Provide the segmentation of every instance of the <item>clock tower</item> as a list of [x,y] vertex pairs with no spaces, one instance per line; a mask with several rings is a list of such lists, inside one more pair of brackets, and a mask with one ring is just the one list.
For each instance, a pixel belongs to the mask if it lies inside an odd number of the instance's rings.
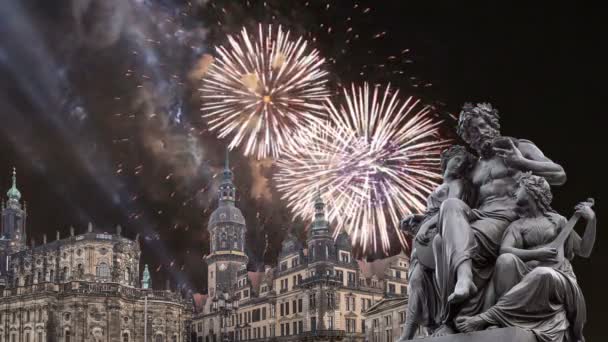
[[246,223],[241,211],[235,206],[236,194],[236,189],[233,182],[233,174],[229,166],[228,152],[227,151],[225,165],[218,191],[219,201],[217,209],[211,214],[208,225],[210,240],[210,253],[205,259],[208,266],[208,292],[210,297],[214,297],[219,291],[228,291],[237,283],[237,272],[241,269],[246,268],[248,258],[244,251],[245,243]]

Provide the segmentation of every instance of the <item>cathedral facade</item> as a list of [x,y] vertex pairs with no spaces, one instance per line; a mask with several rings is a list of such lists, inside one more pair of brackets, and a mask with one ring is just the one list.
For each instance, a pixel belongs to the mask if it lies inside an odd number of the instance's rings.
[[367,328],[363,313],[385,298],[402,298],[406,296],[408,258],[402,254],[392,259],[383,276],[365,276],[353,255],[350,241],[346,234],[341,234],[334,240],[330,225],[325,216],[325,205],[320,192],[312,204],[315,209],[315,215],[304,244],[291,234],[284,240],[276,267],[267,267],[261,281],[254,286],[246,269],[247,257],[244,252],[246,225],[242,214],[235,204],[235,188],[232,182],[233,175],[227,164],[219,191],[219,206],[211,216],[208,227],[211,238],[211,253],[207,256],[209,285],[208,296],[200,311],[194,314],[191,327],[192,336],[196,342],[243,341],[365,341]]
[[58,231],[54,241],[48,241],[45,235],[40,245],[26,244],[26,225],[27,211],[21,203],[21,194],[17,188],[15,176],[13,171],[13,185],[7,194],[8,200],[2,203],[0,249],[0,342],[85,341],[144,341],[144,336],[150,341],[159,342],[170,341],[179,342],[188,340],[187,330],[191,316],[191,304],[177,293],[169,291],[158,291],[151,288],[149,272],[146,266],[140,281],[140,248],[138,238],[134,241],[122,236],[120,226],[112,233],[95,231],[90,223],[86,232],[77,235],[72,227],[69,236],[61,237]]

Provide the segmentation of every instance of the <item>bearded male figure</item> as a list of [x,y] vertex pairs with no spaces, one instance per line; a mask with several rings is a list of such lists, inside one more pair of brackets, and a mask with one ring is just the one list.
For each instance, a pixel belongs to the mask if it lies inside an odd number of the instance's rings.
[[436,260],[435,274],[438,286],[442,325],[434,334],[441,335],[453,333],[452,321],[456,313],[471,315],[481,312],[492,304],[493,296],[491,289],[486,289],[486,285],[490,279],[505,229],[518,217],[514,195],[517,188],[517,180],[522,171],[544,177],[552,185],[563,185],[566,180],[566,175],[562,167],[549,159],[529,140],[501,137],[498,112],[489,104],[465,104],[459,118],[458,135],[477,152],[479,159],[471,172],[470,179],[477,196],[477,204],[475,208],[470,207],[460,199],[451,198],[443,202],[440,210],[438,223],[439,233],[432,242]]

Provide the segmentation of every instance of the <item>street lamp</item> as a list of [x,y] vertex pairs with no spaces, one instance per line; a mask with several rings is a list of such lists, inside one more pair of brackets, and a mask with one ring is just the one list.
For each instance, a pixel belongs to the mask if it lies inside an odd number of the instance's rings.
[[213,300],[212,307],[214,311],[218,312],[223,319],[221,322],[221,334],[220,341],[224,342],[229,341],[228,337],[225,332],[227,317],[234,311],[238,310],[239,301],[232,298],[228,293],[224,292],[220,292]]

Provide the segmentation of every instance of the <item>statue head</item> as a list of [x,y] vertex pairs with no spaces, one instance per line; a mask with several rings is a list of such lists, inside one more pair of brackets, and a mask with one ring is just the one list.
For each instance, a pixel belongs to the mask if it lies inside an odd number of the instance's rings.
[[457,130],[458,135],[482,156],[487,156],[492,154],[492,141],[500,135],[499,115],[497,110],[493,108],[490,103],[481,103],[474,106],[470,103],[466,103],[460,113]]
[[534,216],[552,211],[551,204],[553,196],[552,195],[550,186],[546,180],[542,177],[534,175],[530,172],[522,174],[518,181],[519,187],[516,192],[517,206],[518,213],[522,216]]
[[473,155],[467,151],[465,147],[461,145],[453,145],[441,152],[441,170],[444,177],[449,176],[453,178],[465,178],[475,164],[475,159]]

